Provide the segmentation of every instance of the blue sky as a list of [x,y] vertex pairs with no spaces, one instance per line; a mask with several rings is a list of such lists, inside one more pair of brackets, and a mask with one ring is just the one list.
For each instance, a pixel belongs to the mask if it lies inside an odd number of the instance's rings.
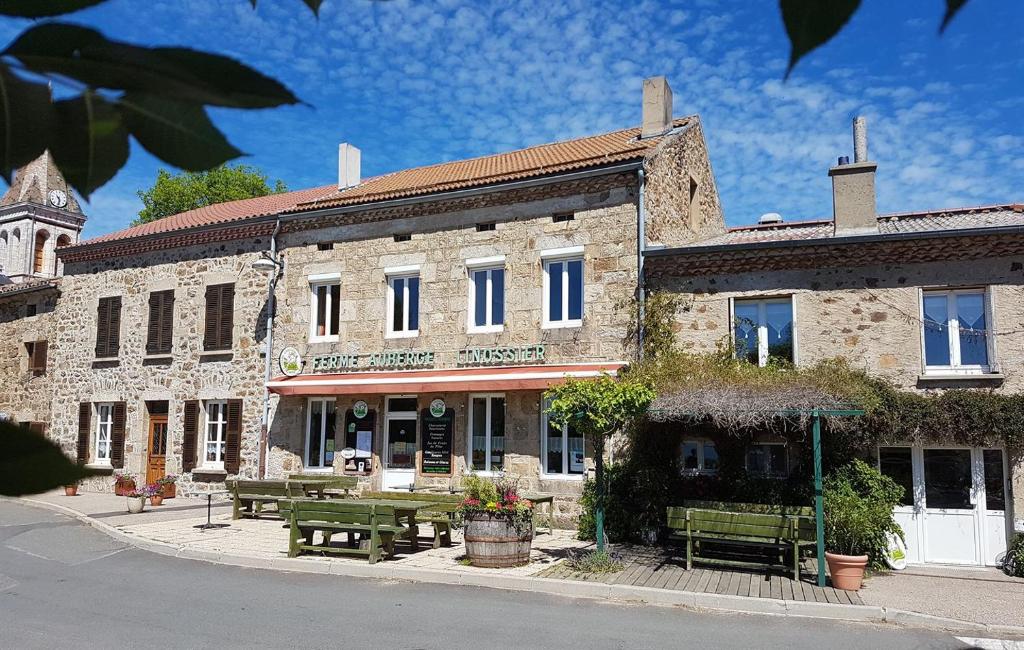
[[[941,39],[937,30],[945,2],[867,0],[844,33],[801,63],[787,83],[782,80],[789,49],[776,2],[532,0],[509,2],[327,0],[317,21],[299,0],[262,0],[254,11],[247,0],[113,1],[68,19],[100,30],[110,37],[141,44],[186,45],[234,56],[281,80],[310,105],[260,111],[215,110],[213,119],[249,157],[243,159],[294,189],[335,182],[337,143],[348,140],[362,149],[363,176],[638,125],[641,79],[666,74],[674,90],[676,116],[698,112],[702,118],[728,224],[753,223],[762,212],[777,211],[789,220],[831,216],[829,168],[838,155],[852,154],[851,118],[859,113],[868,116],[871,158],[878,163],[878,206],[882,213],[1024,200],[1024,2],[971,0]],[[86,237],[126,227],[141,206],[134,192],[151,184],[160,163],[135,145],[128,165],[87,204]],[[23,24],[0,21],[0,38],[8,42]]]

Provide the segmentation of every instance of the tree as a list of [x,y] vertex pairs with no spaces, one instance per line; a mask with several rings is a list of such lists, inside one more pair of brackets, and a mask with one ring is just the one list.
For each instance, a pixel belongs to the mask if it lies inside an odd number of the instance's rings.
[[41,435],[9,421],[0,421],[0,496],[19,496],[40,493],[59,486],[73,484],[95,473],[91,470],[72,462],[55,443]]
[[252,198],[285,192],[287,188],[281,180],[276,180],[272,188],[265,174],[258,169],[245,165],[222,165],[205,172],[189,172],[173,175],[165,169],[159,169],[155,183],[149,189],[136,192],[145,205],[131,225],[142,224],[189,210],[221,202]]
[[566,383],[548,390],[545,396],[552,400],[547,414],[551,422],[571,422],[591,443],[595,459],[596,504],[595,509],[597,552],[604,553],[604,489],[603,458],[606,439],[625,428],[630,422],[642,414],[655,396],[654,390],[645,383],[625,379],[617,380],[606,374],[595,380],[583,380],[569,379]]

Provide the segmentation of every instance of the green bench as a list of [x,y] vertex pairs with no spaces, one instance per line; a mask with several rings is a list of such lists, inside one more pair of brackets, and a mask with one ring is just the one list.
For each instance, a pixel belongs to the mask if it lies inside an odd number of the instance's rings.
[[[671,540],[686,541],[686,569],[691,570],[695,555],[703,555],[704,543],[721,544],[753,550],[769,551],[780,556],[786,552],[792,552],[793,580],[799,580],[801,549],[815,544],[816,536],[814,519],[800,513],[798,507],[793,514],[782,512],[742,512],[742,507],[757,504],[738,504],[723,503],[717,504],[732,510],[686,507],[668,507],[667,512],[667,524]],[[747,568],[771,566],[762,556],[762,560],[757,562],[724,558],[698,557],[699,561],[710,564],[720,564]],[[757,506],[756,510],[785,509],[779,506]]]
[[228,482],[228,488],[232,494],[233,504],[232,518],[236,520],[244,517],[259,518],[265,515],[280,517],[284,516],[278,509],[270,510],[265,510],[264,505],[272,503],[277,504],[279,500],[284,498],[305,496],[301,483],[292,483],[282,480],[234,480]]
[[465,497],[455,494],[417,492],[413,494],[406,492],[383,491],[363,494],[360,498],[384,500],[409,500],[428,501],[432,503],[431,507],[418,511],[416,518],[417,523],[432,524],[434,532],[433,548],[446,547],[451,547],[451,516]]
[[326,497],[343,498],[350,498],[351,492],[357,488],[358,484],[358,478],[354,476],[328,474],[306,473],[294,473],[288,475],[288,480],[294,481],[324,482],[322,492]]
[[[395,553],[395,540],[412,534],[409,528],[394,524],[394,510],[390,507],[356,503],[343,500],[295,499],[289,505],[290,530],[288,556],[294,558],[304,551],[350,555],[367,556],[370,564],[376,563],[381,557],[382,551],[392,558]],[[345,532],[348,536],[348,546],[331,546],[332,535]],[[314,544],[314,536],[319,531],[323,538],[322,544]],[[353,545],[353,534],[359,534],[361,541],[358,546]]]
[[800,516],[815,518],[815,509],[811,506],[787,506],[772,504],[763,504],[736,502],[728,502],[697,500],[685,500],[681,503],[683,508],[689,508],[733,512]]

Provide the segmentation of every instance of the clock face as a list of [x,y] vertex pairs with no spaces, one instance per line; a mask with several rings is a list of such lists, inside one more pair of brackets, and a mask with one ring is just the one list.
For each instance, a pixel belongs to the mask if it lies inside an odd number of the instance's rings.
[[64,208],[67,204],[67,194],[61,190],[56,189],[50,191],[48,195],[49,200],[52,205],[59,208]]

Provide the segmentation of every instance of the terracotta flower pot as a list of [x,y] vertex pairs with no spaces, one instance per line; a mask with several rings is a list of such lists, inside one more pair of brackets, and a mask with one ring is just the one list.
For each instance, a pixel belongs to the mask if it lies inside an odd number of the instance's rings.
[[165,483],[160,485],[162,489],[161,496],[165,499],[170,499],[176,497],[176,490],[175,483]]
[[127,505],[129,513],[136,514],[143,512],[145,505],[145,497],[140,496],[138,497],[127,497]]
[[164,498],[163,495],[158,494],[150,496],[150,504],[153,506],[157,506],[161,505]]
[[78,490],[78,485],[68,485],[64,487],[66,496],[77,496]]
[[831,577],[832,586],[838,589],[855,591],[861,588],[864,573],[869,557],[865,555],[859,556],[850,556],[826,552],[825,556]]

